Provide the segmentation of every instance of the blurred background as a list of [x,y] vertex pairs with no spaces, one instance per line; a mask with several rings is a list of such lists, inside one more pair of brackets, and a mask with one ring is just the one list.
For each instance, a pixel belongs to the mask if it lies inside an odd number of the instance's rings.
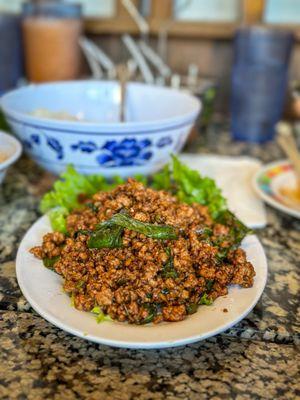
[[[240,114],[239,119],[232,122],[233,136],[237,139],[262,142],[271,138],[274,133],[274,125],[282,114],[289,119],[298,119],[300,115],[299,97],[300,83],[300,0],[96,0],[34,1],[25,3],[21,0],[0,0],[0,94],[28,82],[40,82],[91,77],[97,79],[110,79],[116,76],[115,65],[126,62],[130,71],[132,80],[137,80],[184,89],[201,97],[205,106],[201,122],[206,127],[212,115],[228,116]],[[256,115],[259,109],[269,114],[269,121],[263,123],[266,134],[261,134],[261,121],[242,137],[239,126],[247,123],[247,117],[242,114]],[[50,26],[45,18],[38,22],[36,17],[50,16],[59,18],[56,26]],[[244,104],[242,98],[252,90],[258,96],[250,103]],[[52,3],[58,7],[53,11],[48,5]],[[92,47],[94,43],[100,50],[100,54]]]

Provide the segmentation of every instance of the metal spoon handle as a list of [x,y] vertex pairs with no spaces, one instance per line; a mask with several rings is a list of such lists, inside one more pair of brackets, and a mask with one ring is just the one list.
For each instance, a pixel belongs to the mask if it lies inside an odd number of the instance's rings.
[[118,80],[119,80],[121,96],[120,109],[120,121],[123,122],[125,121],[125,117],[126,99],[126,91],[127,83],[129,79],[129,72],[127,66],[123,64],[119,64],[116,69],[117,75]]

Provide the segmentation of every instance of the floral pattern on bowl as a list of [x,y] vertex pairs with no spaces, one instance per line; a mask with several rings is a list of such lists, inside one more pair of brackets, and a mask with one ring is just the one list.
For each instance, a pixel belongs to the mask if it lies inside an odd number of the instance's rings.
[[120,141],[114,140],[106,142],[102,147],[103,152],[98,155],[97,160],[100,165],[107,167],[134,166],[142,165],[146,162],[151,159],[152,155],[152,151],[150,150],[151,142],[149,139],[144,139],[140,140],[133,138],[125,138]]
[[11,126],[20,137],[26,152],[42,166],[56,174],[61,173],[69,163],[74,165],[82,173],[98,173],[108,177],[118,175],[125,177],[137,174],[148,174],[161,168],[168,160],[171,154],[177,154],[184,145],[186,134],[189,130],[189,126],[182,128],[176,128],[154,135],[150,133],[140,134],[131,134],[120,136],[94,133],[87,135],[66,134],[61,138],[61,132],[57,133],[53,130],[28,124],[21,124],[14,120],[9,119]]
[[[153,154],[152,148],[153,144],[151,140],[146,138],[140,140],[133,138],[127,138],[120,140],[110,140],[100,147],[93,141],[80,141],[71,145],[71,150],[75,151],[79,151],[83,153],[93,153],[96,151],[101,151],[96,157],[97,162],[102,166],[107,167],[135,166],[139,166],[150,160]],[[157,141],[156,146],[159,148],[169,146],[173,143],[172,138],[168,136],[164,136]]]
[[31,134],[28,139],[24,139],[22,142],[22,145],[23,143],[25,149],[32,149],[35,145],[39,145],[40,143],[40,136],[37,134]]
[[97,150],[98,148],[96,144],[92,141],[81,141],[81,139],[78,143],[74,144],[71,145],[71,149],[75,151],[78,150],[79,150],[84,153],[91,153]]
[[157,141],[156,146],[159,148],[161,148],[171,145],[172,143],[173,142],[171,137],[169,136],[165,136],[161,138]]
[[[58,160],[62,160],[64,157],[64,152],[63,147],[60,142],[56,139],[52,137],[46,137],[46,143],[49,148],[55,153]],[[34,133],[29,135],[29,137],[22,140],[22,143],[25,149],[29,151],[34,149],[36,147],[41,145],[41,138],[39,134]]]
[[56,139],[52,137],[47,137],[46,141],[49,148],[56,153],[56,156],[58,160],[62,160],[64,157],[64,152],[63,147],[60,142]]

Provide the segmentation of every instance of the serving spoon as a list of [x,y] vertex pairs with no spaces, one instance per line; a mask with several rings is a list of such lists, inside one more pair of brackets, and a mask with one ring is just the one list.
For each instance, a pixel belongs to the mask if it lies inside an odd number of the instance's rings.
[[128,68],[125,64],[118,64],[116,68],[116,73],[120,86],[121,97],[120,102],[120,120],[121,122],[125,122],[126,97],[127,85],[127,84],[130,78],[130,72]]

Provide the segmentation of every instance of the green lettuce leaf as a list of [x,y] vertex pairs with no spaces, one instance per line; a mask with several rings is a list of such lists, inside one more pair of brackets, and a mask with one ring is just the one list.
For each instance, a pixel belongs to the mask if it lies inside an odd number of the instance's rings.
[[48,214],[52,228],[55,231],[67,234],[66,218],[69,213],[69,211],[64,207],[59,207],[61,206],[54,208],[49,211]]
[[[197,203],[207,206],[211,215],[215,222],[229,224],[231,228],[231,233],[234,238],[234,243],[239,244],[249,231],[242,223],[227,210],[226,202],[220,190],[213,179],[201,176],[197,171],[191,169],[179,161],[178,157],[172,156],[172,161],[159,172],[155,174],[148,180],[142,176],[135,176],[137,180],[158,190],[163,190],[168,191],[175,195],[179,200],[188,204]],[[44,196],[41,202],[40,208],[43,213],[48,212],[51,223],[53,229],[67,234],[66,223],[66,217],[73,210],[81,206],[78,197],[81,193],[88,198],[99,191],[107,191],[112,189],[118,185],[124,183],[124,179],[116,177],[110,182],[100,175],[91,175],[87,176],[79,173],[72,166],[68,166],[66,170],[54,184],[53,189]]]
[[152,186],[158,190],[164,190],[172,192],[181,201],[189,204],[194,203],[198,203],[207,206],[213,218],[217,218],[222,211],[226,209],[226,201],[213,179],[206,177],[202,177],[199,172],[191,169],[180,161],[174,154],[172,157],[172,163],[164,167],[164,169],[153,176]]
[[[198,171],[193,170],[179,161],[177,157],[172,155],[172,163],[164,167],[164,169],[153,176],[152,186],[156,189],[169,191],[176,196],[179,200],[188,204],[197,203],[208,207],[210,214],[215,222],[226,225],[230,227],[230,248],[226,249],[226,255],[230,249],[239,245],[245,236],[252,232],[227,209],[227,203],[220,190],[213,179],[201,176]],[[206,235],[210,232],[204,232]]]
[[77,197],[81,194],[89,197],[99,191],[107,191],[124,182],[123,178],[115,177],[112,182],[108,182],[102,175],[84,175],[77,172],[73,166],[69,165],[64,173],[61,174],[60,179],[55,182],[52,190],[44,195],[40,204],[40,209],[42,213],[49,213],[49,216],[52,227],[55,231],[66,233],[66,217],[73,209],[81,207]]
[[8,123],[7,122],[4,115],[2,111],[0,109],[0,130],[6,131],[7,132],[11,132],[11,130]]
[[102,190],[106,191],[111,189],[119,184],[125,182],[120,178],[115,178],[112,183],[107,182],[103,176],[99,175],[84,175],[77,172],[73,166],[69,165],[64,173],[61,174],[60,179],[55,182],[52,190],[44,195],[40,205],[40,209],[44,213],[56,207],[61,207],[68,211],[70,211],[80,206],[78,199],[78,195],[83,194],[88,197],[93,195],[98,191]]
[[151,185],[154,189],[159,190],[171,191],[172,186],[170,165],[169,164],[164,166],[164,168],[160,171],[154,174],[152,178],[152,183]]
[[194,203],[198,203],[207,206],[213,218],[217,218],[222,211],[226,209],[226,201],[213,179],[207,177],[203,177],[196,171],[191,169],[182,163],[173,155],[173,179],[176,185],[176,195],[181,201],[189,204]]

